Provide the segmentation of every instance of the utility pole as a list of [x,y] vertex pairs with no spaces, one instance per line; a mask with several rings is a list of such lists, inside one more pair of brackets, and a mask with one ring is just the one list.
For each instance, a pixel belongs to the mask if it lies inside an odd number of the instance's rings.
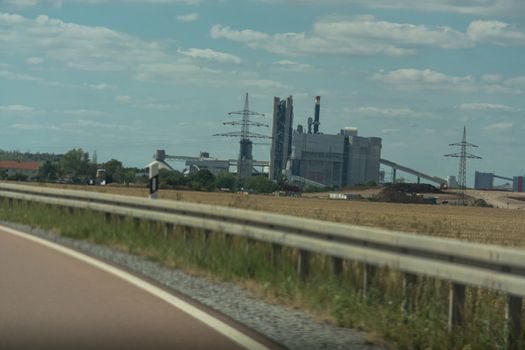
[[467,147],[477,147],[479,146],[466,142],[466,128],[464,125],[463,136],[462,141],[458,143],[449,144],[449,146],[457,146],[461,147],[460,152],[445,155],[445,157],[450,157],[459,158],[459,170],[458,183],[460,187],[460,191],[462,203],[464,206],[466,203],[466,179],[467,163],[467,159],[481,159],[481,157],[468,153],[467,152]]
[[241,115],[242,119],[239,121],[224,122],[223,125],[241,125],[241,132],[231,132],[212,135],[215,136],[240,137],[240,147],[239,156],[237,164],[237,176],[241,179],[251,176],[253,167],[252,146],[253,144],[250,138],[256,138],[267,139],[272,138],[266,135],[255,133],[249,131],[249,126],[262,127],[269,127],[269,125],[267,124],[256,122],[249,120],[253,116],[265,116],[263,114],[249,110],[249,106],[248,93],[245,94],[244,110],[229,112],[228,115]]

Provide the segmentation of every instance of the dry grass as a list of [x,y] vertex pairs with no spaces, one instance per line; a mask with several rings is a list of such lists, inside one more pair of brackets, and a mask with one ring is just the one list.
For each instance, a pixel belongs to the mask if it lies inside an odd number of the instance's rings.
[[[491,208],[483,208],[440,205],[419,205],[329,200],[317,198],[301,198],[279,197],[260,195],[248,195],[224,193],[214,193],[166,190],[160,190],[160,198],[243,208],[311,218],[401,231],[443,237],[454,238],[476,242],[519,247],[525,247],[525,211]],[[96,187],[61,185],[61,187],[143,197],[147,197],[147,189],[143,188],[117,187],[110,186]],[[46,185],[56,187],[58,185]]]

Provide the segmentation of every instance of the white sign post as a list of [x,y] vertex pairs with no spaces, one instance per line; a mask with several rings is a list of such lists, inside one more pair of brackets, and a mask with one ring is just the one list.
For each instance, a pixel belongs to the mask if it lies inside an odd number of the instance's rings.
[[158,197],[159,181],[159,163],[155,161],[149,164],[149,198],[152,199],[157,199]]

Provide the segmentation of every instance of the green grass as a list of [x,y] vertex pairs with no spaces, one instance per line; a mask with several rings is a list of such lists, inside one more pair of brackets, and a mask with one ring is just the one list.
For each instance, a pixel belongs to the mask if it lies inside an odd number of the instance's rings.
[[465,315],[466,326],[447,333],[448,283],[431,278],[420,277],[412,293],[415,311],[408,313],[404,311],[404,292],[402,274],[385,268],[378,269],[369,294],[365,297],[362,292],[363,269],[361,264],[345,261],[344,272],[340,281],[336,280],[332,272],[331,258],[312,254],[310,277],[304,281],[296,276],[297,251],[283,247],[276,264],[271,263],[271,244],[249,241],[239,237],[228,238],[222,233],[212,233],[206,241],[203,231],[176,227],[172,234],[165,236],[163,225],[141,221],[138,226],[130,219],[106,221],[103,214],[89,211],[76,211],[71,214],[65,209],[40,204],[2,200],[0,206],[0,220],[15,222],[48,230],[60,235],[104,245],[158,262],[168,267],[181,269],[189,273],[240,284],[270,302],[281,303],[307,311],[316,317],[344,327],[351,327],[371,332],[370,340],[376,342],[385,341],[400,349],[505,349],[505,321],[504,317],[505,297],[497,293],[468,287]]

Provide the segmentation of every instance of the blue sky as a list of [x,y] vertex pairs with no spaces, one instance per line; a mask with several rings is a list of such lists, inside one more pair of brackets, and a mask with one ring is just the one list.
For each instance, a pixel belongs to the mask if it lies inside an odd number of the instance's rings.
[[[259,120],[271,123],[272,97],[294,95],[295,125],[304,123],[313,113],[315,95],[321,95],[321,132],[336,133],[345,126],[356,126],[361,136],[382,136],[384,158],[440,176],[457,174],[457,160],[444,158],[444,154],[457,151],[447,145],[460,140],[463,126],[467,126],[469,141],[481,147],[472,151],[484,158],[469,163],[469,185],[474,170],[495,172],[507,176],[525,174],[522,155],[525,149],[525,1],[516,0],[187,0],[0,0],[0,149],[61,153],[78,146],[91,153],[96,150],[100,162],[116,157],[129,166],[141,166],[149,162],[155,149],[161,148],[174,155],[195,155],[206,150],[216,157],[235,158],[238,151],[237,140],[218,138],[211,135],[236,130],[221,123],[230,119],[226,112],[241,109],[244,94],[249,91],[251,108],[268,116]],[[254,154],[257,159],[268,159],[269,145],[257,145]],[[270,130],[253,130],[270,135]]]

